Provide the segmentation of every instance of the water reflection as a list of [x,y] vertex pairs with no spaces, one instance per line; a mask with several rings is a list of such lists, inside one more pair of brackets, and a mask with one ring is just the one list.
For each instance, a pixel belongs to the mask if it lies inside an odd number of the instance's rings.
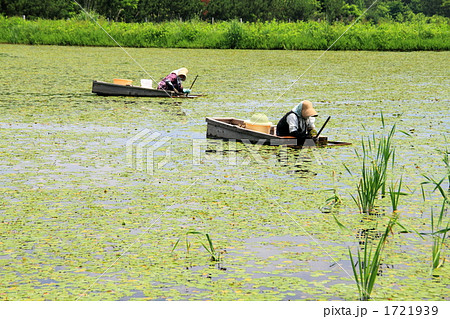
[[[281,191],[294,183],[298,189],[305,180],[296,176],[310,176],[317,172],[323,188],[332,188],[331,179],[321,176],[331,169],[346,173],[341,163],[349,163],[349,169],[357,169],[353,151],[335,148],[310,151],[289,149],[285,158],[280,147],[253,146],[266,165],[257,163],[244,145],[233,148],[224,142],[222,151],[205,152],[203,145],[201,155],[217,155],[234,166],[226,167],[226,163],[190,168],[192,139],[202,139],[205,133],[204,117],[218,115],[246,118],[248,114],[270,108],[266,114],[274,120],[280,117],[279,111],[298,102],[298,91],[290,90],[277,102],[272,102],[273,93],[286,87],[291,78],[297,78],[298,61],[313,62],[319,53],[313,51],[187,50],[132,49],[135,57],[149,62],[155,77],[165,76],[168,61],[186,55],[198,73],[207,75],[207,80],[197,82],[199,91],[209,93],[207,98],[179,101],[145,98],[118,98],[98,97],[91,94],[91,79],[98,77],[98,69],[105,80],[123,74],[139,80],[140,76],[120,61],[124,53],[112,48],[84,47],[22,46],[1,44],[1,54],[19,59],[2,58],[2,73],[4,79],[0,96],[0,123],[5,151],[1,157],[4,220],[21,221],[2,225],[15,233],[30,227],[33,236],[10,236],[3,246],[30,248],[29,240],[47,239],[49,245],[37,246],[28,262],[15,263],[9,262],[18,254],[5,250],[0,258],[0,272],[5,284],[16,287],[7,293],[10,299],[39,298],[45,292],[48,299],[72,298],[79,290],[76,281],[83,287],[83,273],[72,273],[45,255],[47,251],[58,257],[58,251],[51,248],[63,241],[72,251],[70,262],[87,262],[92,269],[102,269],[106,259],[97,254],[90,257],[85,252],[108,246],[113,236],[125,234],[120,222],[143,225],[162,207],[185,201],[187,196],[200,201],[217,225],[216,231],[226,233],[230,242],[241,239],[245,230],[250,237],[289,233],[280,224],[286,220],[274,217],[271,227],[252,229],[259,222],[237,217],[243,207],[237,203],[230,204],[232,199],[246,201],[246,207],[259,205],[261,191],[238,181],[230,193],[221,180],[208,177],[228,174],[230,180],[248,175],[256,179],[269,179],[262,186],[278,186],[269,182],[277,179],[282,186],[271,201],[283,203],[291,200],[291,192]],[[398,134],[396,165],[402,168],[406,185],[419,185],[422,180],[421,172],[431,175],[436,169],[436,147],[444,144],[449,125],[448,108],[448,77],[442,65],[448,64],[449,52],[363,52],[330,52],[323,68],[316,68],[312,81],[303,82],[302,89],[317,96],[327,96],[327,100],[317,101],[323,113],[333,115],[332,135],[352,142],[379,130],[380,122],[374,119],[382,109],[389,123],[395,119],[411,135]],[[252,266],[253,255],[245,255],[254,248],[280,255],[283,249],[276,237],[268,248],[263,245],[236,247],[225,260],[226,271],[211,290],[211,299],[219,299],[216,287],[227,287],[228,279],[239,281],[245,271],[249,276],[267,278],[258,282],[263,286],[275,288],[285,282],[284,278],[273,284],[273,279],[288,276],[303,277],[312,284],[291,298],[329,299],[332,293],[341,298],[353,299],[355,295],[335,289],[328,273],[315,277],[310,276],[315,269],[325,270],[326,258],[309,251],[309,238],[293,238],[292,252],[273,259],[268,256],[260,259],[263,270]],[[175,268],[179,261],[165,260],[162,251],[156,251],[161,267],[151,266],[152,277],[144,277],[149,250],[135,248],[130,259],[121,260],[117,267],[128,267],[128,278],[140,278],[144,295],[161,300],[177,298],[179,293],[171,293],[171,288],[191,287],[183,299],[198,299],[201,283],[188,282],[196,273],[180,276]],[[125,161],[126,140],[145,127],[173,138],[174,162],[151,176],[127,167]],[[396,268],[409,268],[416,278],[402,281],[401,293],[387,293],[385,298],[441,299],[448,276],[444,266],[441,284],[428,285],[429,276],[423,270],[429,247],[412,236],[404,239],[410,259],[396,259]],[[117,295],[100,288],[90,299],[110,300],[116,296],[140,296],[139,288],[125,280],[116,280]],[[405,204],[409,223],[421,225],[422,198],[416,191]],[[36,272],[35,265],[47,265],[60,273],[61,286],[39,284],[35,278],[45,278],[45,272]],[[92,246],[81,245],[80,227],[87,223],[101,227],[106,236],[92,237]],[[237,68],[242,76],[251,74],[273,80],[256,93],[251,95],[253,83],[235,78]],[[163,217],[157,231],[146,232],[147,242],[159,243],[163,238],[160,231],[176,226]],[[375,243],[377,235],[372,225],[357,224],[362,245],[366,236]],[[383,79],[384,65],[396,64],[395,74],[387,89]],[[326,171],[314,162],[320,153],[333,158]],[[223,221],[231,216],[246,223],[242,230]],[[319,241],[331,235],[327,228],[317,228],[314,233]],[[311,200],[309,192],[297,192],[298,202]],[[355,188],[355,184],[346,177],[339,187]],[[431,129],[429,121],[421,121],[426,113],[438,124]],[[185,214],[198,212],[198,206],[188,204]],[[52,217],[51,227],[42,227],[48,222],[38,219],[42,216]],[[317,84],[336,80],[341,81],[338,86]],[[401,281],[404,272],[388,273]],[[278,268],[279,264],[290,260],[292,267]],[[347,276],[343,272],[333,271],[338,278]],[[312,210],[305,212],[305,216],[317,217]],[[33,281],[44,287],[32,290]],[[209,267],[206,256],[200,264]],[[188,116],[176,115],[181,108]],[[423,69],[431,80],[424,81]],[[249,167],[237,167],[243,160]],[[97,224],[99,216],[104,216],[102,224]],[[367,60],[373,61],[367,73]],[[122,204],[134,212],[129,215]],[[101,192],[106,186],[111,195]],[[419,296],[417,286],[424,287]],[[312,157],[311,164],[303,155]],[[290,184],[282,185],[291,176]],[[401,120],[394,114],[402,112]],[[365,91],[355,89],[355,83]],[[134,237],[143,229],[139,226]],[[330,68],[337,69],[330,76]],[[200,177],[200,182],[190,185]]]
[[252,143],[248,142],[242,143],[235,140],[207,139],[204,154],[203,160],[210,161],[216,161],[223,162],[229,165],[243,166],[252,165],[268,165],[272,166],[276,165],[287,169],[286,174],[291,175],[295,174],[301,178],[309,178],[318,174],[311,170],[315,160],[307,151],[296,148],[288,147],[284,145],[280,146],[267,146],[257,143]]
[[291,148],[284,146],[280,146],[276,155],[281,167],[287,167],[288,169],[287,174],[297,174],[301,178],[310,178],[318,174],[315,172],[311,171],[311,167],[314,161],[312,157],[307,153],[297,148]]
[[[207,271],[207,268],[216,268],[221,271],[225,271],[228,269],[227,268],[224,263],[224,257],[223,255],[227,253],[226,249],[222,249],[218,252],[220,257],[218,261],[210,261],[208,265],[198,265],[196,261],[194,265],[194,263],[190,258],[189,256],[186,256],[186,261],[187,263],[185,267],[183,267],[187,270],[191,270],[194,271],[199,270],[203,270]],[[205,277],[210,278],[211,278],[212,274],[206,272]]]
[[[358,263],[361,262],[364,269],[365,265],[363,260],[362,260],[365,253],[371,256],[368,259],[368,263],[373,262],[373,257],[376,253],[376,249],[384,233],[384,230],[379,230],[377,226],[379,222],[378,217],[383,215],[368,215],[360,220],[361,226],[356,235],[356,239],[358,240],[359,248],[360,253],[362,257],[361,259],[358,258],[355,264],[357,270]],[[380,263],[378,269],[377,276],[382,276],[384,270],[391,269],[395,269],[393,264]],[[365,248],[370,251],[365,252]]]

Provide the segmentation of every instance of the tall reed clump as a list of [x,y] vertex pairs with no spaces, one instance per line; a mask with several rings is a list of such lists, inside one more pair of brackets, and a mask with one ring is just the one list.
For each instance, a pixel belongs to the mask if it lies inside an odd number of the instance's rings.
[[350,248],[348,248],[350,258],[354,277],[357,284],[359,295],[361,301],[366,301],[370,300],[382,258],[382,254],[389,235],[392,231],[393,227],[397,222],[398,214],[394,213],[393,217],[389,221],[384,232],[379,239],[374,250],[374,244],[370,244],[368,234],[366,233],[364,245],[362,248],[362,252],[358,250],[357,258],[354,258]]
[[392,141],[395,130],[395,124],[390,131],[386,136],[383,135],[378,142],[378,144],[374,135],[366,141],[362,140],[362,152],[361,156],[357,151],[357,156],[361,159],[362,163],[361,176],[357,188],[357,195],[356,197],[352,195],[352,197],[362,213],[370,214],[374,211],[375,201],[380,194],[385,195],[387,173],[390,160],[393,166],[395,158],[395,151],[392,145]]
[[[386,128],[383,115],[381,112],[381,118],[383,130],[381,137],[377,140],[374,134],[366,140],[362,139],[362,152],[355,151],[362,164],[361,173],[357,188],[357,196],[351,195],[353,199],[359,208],[360,212],[369,215],[374,211],[376,200],[380,195],[386,195],[386,183],[389,166],[394,170],[395,154],[395,150],[393,146],[393,139],[396,129],[394,124],[387,134],[384,133]],[[389,195],[391,202],[393,213],[387,224],[386,228],[379,239],[369,238],[369,232],[365,232],[364,239],[364,243],[355,257],[350,248],[348,250],[353,272],[354,278],[358,288],[359,296],[360,300],[365,301],[370,299],[379,270],[382,258],[383,251],[389,235],[392,231],[395,224],[402,226],[398,223],[398,208],[400,196],[405,194],[401,192],[402,182],[402,178],[396,183],[392,183],[389,187]],[[345,227],[334,217],[340,228]],[[353,175],[347,166],[343,165],[351,175]]]

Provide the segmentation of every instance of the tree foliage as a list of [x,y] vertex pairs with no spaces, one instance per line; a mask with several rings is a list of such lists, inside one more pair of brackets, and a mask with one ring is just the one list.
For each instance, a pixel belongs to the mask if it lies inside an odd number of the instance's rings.
[[[325,20],[331,22],[340,21],[349,22],[360,16],[367,8],[373,4],[373,0],[157,0],[16,0],[0,0],[0,14],[7,16],[25,16],[29,19],[41,18],[48,19],[64,19],[83,14],[81,7],[88,12],[116,21],[135,22],[201,19],[208,20],[240,20],[253,22],[274,20],[291,21]],[[427,16],[440,15],[450,17],[450,0],[378,0],[363,18],[376,23],[383,20],[400,22],[412,20],[415,15],[420,14]]]

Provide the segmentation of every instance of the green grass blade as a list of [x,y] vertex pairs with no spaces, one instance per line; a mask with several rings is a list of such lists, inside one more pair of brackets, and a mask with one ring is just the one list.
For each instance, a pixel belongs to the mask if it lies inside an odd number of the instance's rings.
[[350,175],[353,176],[352,172],[350,170],[346,164],[344,162],[343,165],[344,167]]
[[413,136],[409,133],[405,131],[401,130],[398,131],[403,134],[409,136],[407,137],[411,137]]
[[360,299],[362,298],[362,294],[361,285],[356,267],[355,262],[352,255],[350,247],[348,247],[348,250],[352,267],[354,278],[356,282]]
[[181,237],[179,238],[178,239],[174,245],[171,252],[173,252],[175,250],[179,243],[181,239]]
[[344,225],[339,221],[335,215],[336,214],[332,214],[333,217],[336,223],[341,230],[348,232],[350,232],[350,230]]

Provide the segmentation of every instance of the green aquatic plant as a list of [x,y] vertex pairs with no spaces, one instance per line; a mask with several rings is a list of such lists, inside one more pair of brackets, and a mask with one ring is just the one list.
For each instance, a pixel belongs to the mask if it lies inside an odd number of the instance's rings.
[[367,167],[366,162],[363,162],[362,171],[362,175],[357,187],[357,199],[352,194],[352,197],[362,213],[371,213],[375,205],[375,201],[381,186],[379,182],[380,180],[379,170],[377,168]]
[[357,284],[360,300],[365,301],[370,300],[381,262],[383,251],[389,235],[392,231],[393,226],[397,223],[398,214],[394,213],[393,217],[389,221],[384,232],[378,240],[375,250],[373,248],[373,244],[369,244],[369,236],[366,232],[364,244],[362,251],[358,250],[357,259],[354,258],[350,248],[348,250],[352,266],[354,278]]
[[[443,152],[443,161],[446,168],[446,174],[448,182],[448,188],[450,191],[450,166],[449,155],[449,151],[447,146]],[[445,141],[447,142],[446,138]]]
[[402,178],[401,177],[396,190],[395,187],[396,185],[391,184],[389,187],[389,192],[392,208],[393,212],[397,212],[398,208],[399,199],[401,195],[406,195],[406,193],[401,192],[402,180]]
[[[209,234],[196,231],[189,231],[184,235],[186,244],[186,251],[188,255],[190,250],[191,245],[191,241],[189,239],[189,235],[194,235],[202,237],[204,236],[206,238],[206,242],[205,242],[199,238],[200,242],[200,243],[208,253],[210,256],[211,261],[218,262],[220,261],[220,253],[216,252],[211,238]],[[172,252],[175,250],[181,240],[183,236],[179,238],[178,239],[172,248]]]
[[[377,148],[376,157],[376,161],[377,165],[383,172],[381,184],[381,194],[384,196],[386,193],[386,184],[387,174],[386,174],[390,159],[392,166],[392,170],[394,169],[395,155],[395,150],[392,145],[392,141],[396,130],[396,125],[393,125],[389,132],[386,136],[382,135],[377,146],[374,137],[373,140],[373,149]],[[383,130],[387,129],[386,128],[383,112],[379,115],[381,116],[382,126]]]
[[423,186],[424,185],[430,184],[434,186],[432,192],[439,190],[440,193],[443,199],[448,203],[450,203],[450,201],[447,193],[442,186],[442,184],[447,177],[448,176],[445,176],[441,179],[438,181],[433,178],[433,177],[422,174],[422,176],[427,180],[421,183],[422,196],[425,201],[425,192]]
[[[384,195],[389,162],[392,161],[392,168],[395,160],[395,150],[392,145],[392,141],[395,130],[395,124],[386,136],[382,135],[378,143],[374,135],[366,141],[362,140],[362,155],[356,152],[358,157],[361,158],[362,164],[361,177],[357,187],[357,197],[352,195],[352,197],[362,213],[370,214],[373,210],[375,205],[375,201],[380,192]],[[384,120],[382,116],[383,125],[384,127]]]
[[445,240],[450,229],[449,226],[449,220],[445,225],[444,219],[447,214],[447,206],[450,202],[449,198],[447,193],[442,185],[445,179],[449,178],[448,163],[448,153],[446,149],[443,160],[447,168],[447,175],[438,181],[432,177],[423,174],[422,176],[425,177],[426,181],[422,182],[421,185],[423,199],[425,200],[425,196],[424,185],[430,184],[434,187],[432,192],[438,190],[442,197],[442,204],[440,212],[437,218],[436,218],[432,208],[430,213],[431,223],[432,249],[432,258],[431,269],[432,271],[443,266],[446,258],[442,258],[442,249],[445,245]]
[[[375,236],[376,237],[371,236],[369,231],[364,231],[364,237],[359,242],[360,246],[356,257],[348,246],[348,252],[352,267],[353,276],[358,289],[359,300],[364,301],[370,300],[373,289],[375,284],[382,258],[384,248],[386,244],[389,234],[393,232],[393,228],[396,224],[406,231],[405,227],[398,223],[399,214],[395,211],[391,218],[390,218],[384,231],[379,237]],[[351,231],[333,215],[333,217],[339,229],[347,232]],[[363,239],[364,243],[362,245],[361,243]],[[373,240],[379,240],[376,242]]]
[[431,213],[431,224],[432,232],[431,234],[433,242],[432,243],[432,270],[438,269],[438,268],[442,267],[445,261],[445,258],[441,258],[442,254],[442,248],[444,247],[445,241],[447,237],[447,234],[450,230],[448,221],[444,228],[442,228],[446,210],[446,204],[448,203],[444,199],[442,205],[437,221],[432,210]]
[[[439,181],[432,177],[424,174],[421,175],[427,180],[421,183],[422,196],[425,201],[425,196],[424,185],[430,184],[434,187],[432,191],[433,192],[437,190],[439,191],[443,199],[448,203],[450,203],[450,200],[448,196],[448,192],[445,191],[443,185],[442,187],[443,181],[447,179],[449,184],[448,185],[448,189],[450,189],[450,170],[449,151],[447,146],[443,152],[442,150],[443,156],[442,160],[446,169],[446,173],[445,174]],[[446,137],[444,141],[447,141]]]
[[333,192],[333,195],[325,200],[325,203],[320,209],[323,213],[330,212],[335,208],[342,204],[342,200],[340,196],[337,191],[336,185],[336,181],[335,172],[334,169],[332,173],[333,184],[333,188],[328,190]]

